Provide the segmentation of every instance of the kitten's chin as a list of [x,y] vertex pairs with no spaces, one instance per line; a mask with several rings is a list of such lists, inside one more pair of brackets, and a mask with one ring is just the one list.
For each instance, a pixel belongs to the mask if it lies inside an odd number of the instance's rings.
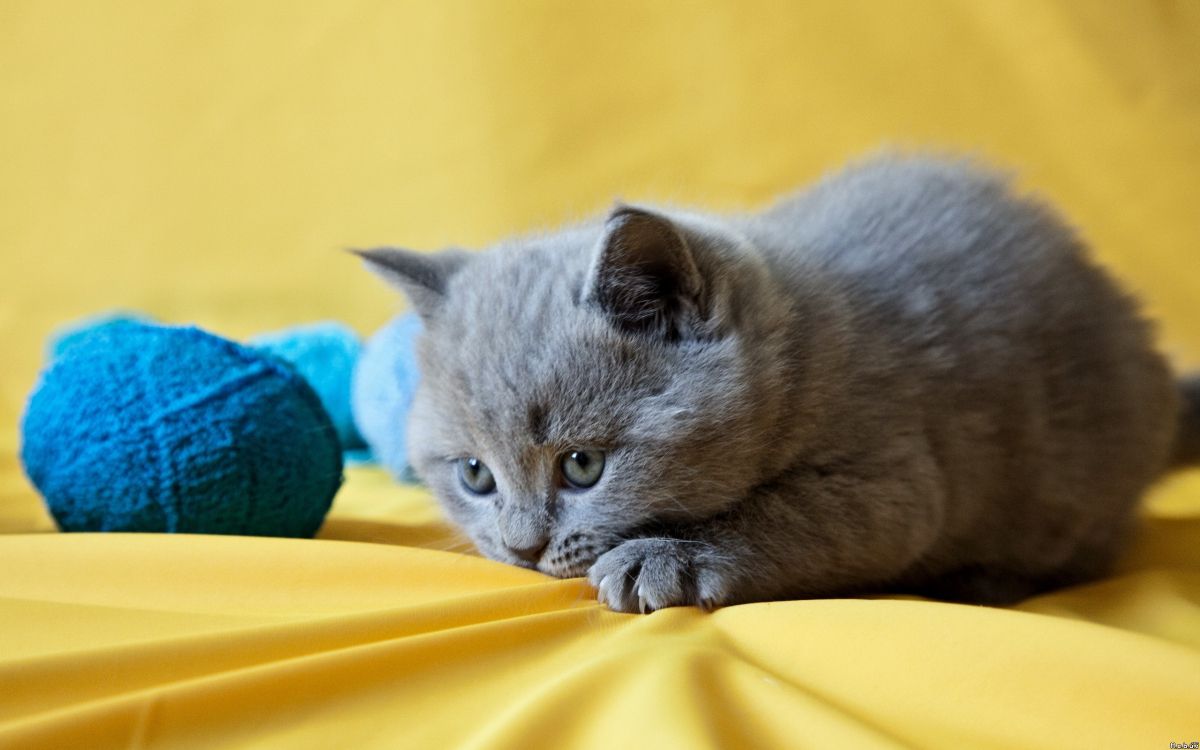
[[586,562],[575,562],[568,565],[547,565],[540,563],[535,566],[530,566],[543,573],[558,578],[572,578],[585,576],[595,560],[590,560]]
[[532,562],[505,555],[495,555],[488,553],[488,557],[497,561],[538,572],[558,578],[570,578],[584,576],[595,560],[577,561],[567,564],[548,564],[544,561]]
[[[558,572],[561,566],[553,565],[547,565],[544,558],[536,562],[521,559],[511,555],[476,542],[476,546],[485,557],[495,561],[526,569],[533,570],[549,575],[561,578],[574,577],[584,573],[573,573],[568,570],[564,572]],[[586,573],[587,566],[583,569]]]

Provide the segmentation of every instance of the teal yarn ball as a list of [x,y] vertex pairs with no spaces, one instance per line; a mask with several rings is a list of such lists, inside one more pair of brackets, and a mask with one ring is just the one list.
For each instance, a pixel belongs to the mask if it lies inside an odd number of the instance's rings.
[[310,537],[318,530],[342,481],[342,453],[331,419],[307,381],[284,361],[192,327],[170,327],[125,320],[76,332],[40,376],[23,418],[21,458],[26,472],[62,531],[136,531]]
[[363,346],[357,334],[347,325],[330,320],[293,327],[252,338],[248,344],[254,348],[284,359],[302,375],[314,389],[332,420],[344,451],[352,451],[365,448],[365,444],[355,424],[351,410],[351,388],[352,374]]

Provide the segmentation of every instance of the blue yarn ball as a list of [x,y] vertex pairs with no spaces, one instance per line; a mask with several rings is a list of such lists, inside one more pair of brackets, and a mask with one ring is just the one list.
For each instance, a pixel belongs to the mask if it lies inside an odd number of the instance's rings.
[[62,327],[51,335],[46,351],[47,362],[57,358],[71,346],[80,341],[85,341],[95,335],[95,329],[111,327],[116,328],[130,325],[153,324],[154,320],[140,313],[124,311],[113,311],[84,318]]
[[315,391],[332,420],[343,449],[349,451],[365,448],[365,444],[355,425],[351,410],[351,378],[362,348],[358,335],[349,327],[341,323],[328,321],[297,326],[252,338],[249,343],[253,348],[270,353],[287,361],[305,378]]
[[407,482],[417,480],[408,462],[406,448],[406,422],[419,379],[415,347],[417,338],[422,329],[420,319],[414,313],[396,317],[372,336],[364,346],[353,374],[351,405],[355,422],[377,461],[397,480]]
[[191,327],[167,327],[128,321],[77,332],[41,375],[23,418],[22,463],[63,531],[129,531],[233,534],[308,537],[317,532],[342,480],[342,455],[333,424],[307,381],[283,361]]

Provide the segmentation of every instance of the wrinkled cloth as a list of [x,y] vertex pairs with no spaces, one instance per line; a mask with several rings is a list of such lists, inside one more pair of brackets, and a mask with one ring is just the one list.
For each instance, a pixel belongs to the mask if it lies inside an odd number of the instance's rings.
[[120,307],[238,339],[316,320],[342,320],[366,337],[403,307],[342,248],[400,244],[422,249],[482,245],[603,210],[617,197],[735,209],[758,205],[884,143],[971,151],[1017,172],[1018,185],[1052,199],[1159,323],[1163,346],[1180,369],[1200,364],[1200,6],[1191,2],[933,2],[727,3],[537,2],[101,3],[7,2],[0,12],[0,338],[0,747],[29,748],[1028,747],[1163,747],[1200,738],[1200,473],[1178,474],[1151,492],[1134,546],[1109,578],[999,609],[887,597],[759,603],[705,613],[682,607],[643,617],[605,611],[583,579],[559,580],[482,559],[448,526],[424,490],[395,485],[380,468],[352,467],[318,539],[58,533],[18,464],[18,421],[52,332],[65,322]]

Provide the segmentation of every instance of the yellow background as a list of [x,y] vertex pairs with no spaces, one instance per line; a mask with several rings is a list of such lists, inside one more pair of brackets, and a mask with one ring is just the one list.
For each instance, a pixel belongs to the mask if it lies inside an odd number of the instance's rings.
[[602,209],[616,196],[727,208],[755,205],[883,143],[971,150],[1019,172],[1021,184],[1053,199],[1161,323],[1163,345],[1180,367],[1200,366],[1200,3],[1186,1],[709,3],[576,2],[0,2],[0,533],[0,746],[531,747],[535,743],[606,747],[762,746],[1153,747],[1200,738],[1200,483],[1194,471],[1157,490],[1136,548],[1111,579],[1003,611],[899,599],[786,602],[731,608],[709,616],[677,609],[642,618],[604,612],[581,581],[556,581],[451,551],[463,548],[421,491],[393,488],[378,470],[353,469],[320,541],[137,535],[56,535],[17,462],[19,416],[53,329],[76,318],[120,306],[238,337],[328,317],[371,333],[400,303],[339,249],[378,244],[482,246],[508,233],[556,224]]

